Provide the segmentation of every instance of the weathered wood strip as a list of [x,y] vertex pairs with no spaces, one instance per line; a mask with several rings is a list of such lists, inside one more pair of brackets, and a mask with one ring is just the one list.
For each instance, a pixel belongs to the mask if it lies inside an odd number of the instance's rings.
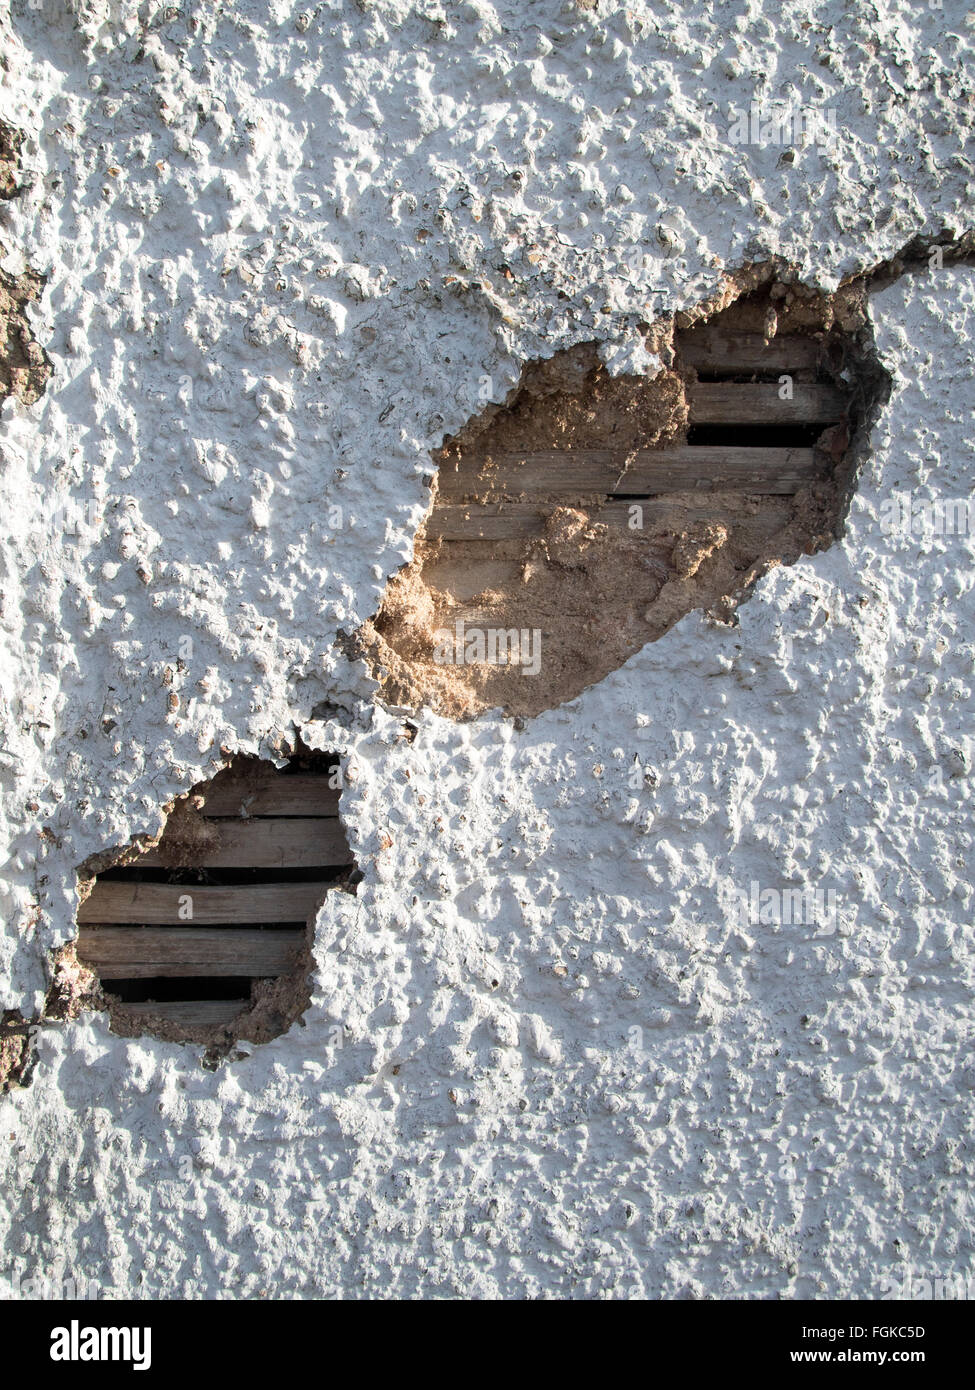
[[[815,454],[811,448],[744,448],[696,446],[685,446],[673,451],[640,451],[625,472],[614,490],[619,493],[657,495],[669,492],[704,489],[709,491],[724,490],[751,492],[761,495],[791,495],[814,478],[816,471]],[[679,456],[659,463],[660,452],[668,452]]]
[[554,450],[496,456],[491,471],[479,477],[446,471],[441,476],[435,516],[441,509],[439,499],[449,500],[476,493],[482,496],[536,494],[575,496],[611,495],[615,492],[631,495],[658,495],[701,488],[753,492],[761,495],[792,494],[815,477],[815,457],[812,448],[774,448],[694,445],[669,449],[637,451],[623,472],[624,457],[619,450],[601,449]]
[[[336,817],[297,818],[281,817],[249,820],[229,819],[215,820],[209,827],[216,839],[215,844],[202,846],[192,865],[216,868],[252,867],[298,868],[347,865],[354,861],[341,823]],[[167,867],[189,864],[181,846],[178,861],[167,854],[164,835],[162,845],[145,853],[134,864],[138,867]]]
[[827,385],[794,383],[792,399],[780,399],[778,384],[746,384],[705,382],[696,384],[689,389],[690,424],[709,424],[775,426],[785,424],[810,424],[825,425],[843,419],[847,402],[842,391]]
[[677,346],[681,362],[702,371],[737,373],[766,370],[802,370],[815,368],[820,348],[816,339],[801,335],[783,335],[773,338],[767,344],[761,334],[729,331],[702,325],[678,335]]
[[100,928],[80,931],[78,941],[78,956],[84,963],[96,968],[101,979],[218,976],[276,976],[293,969],[297,952],[306,937],[303,930],[241,930]]
[[541,450],[523,454],[497,454],[483,472],[474,473],[469,464],[464,470],[441,469],[438,484],[438,502],[475,494],[479,496],[504,495],[517,496],[523,493],[561,494],[565,496],[604,495],[612,492],[624,463],[622,453],[609,449]]
[[246,999],[154,1001],[125,1002],[124,1007],[127,1012],[135,1016],[151,1016],[189,1028],[218,1026],[230,1023],[244,1010],[248,1008],[250,1001]]
[[312,774],[271,775],[264,780],[252,776],[220,773],[199,793],[204,799],[203,814],[207,816],[284,816],[288,817],[337,816],[340,789],[329,787],[329,776]]
[[[543,534],[546,516],[553,510],[553,504],[498,503],[481,506],[447,505],[435,508],[428,524],[427,536],[448,542],[496,541],[508,539],[527,538]],[[689,508],[650,498],[637,501],[642,513],[642,527],[631,526],[631,502],[614,502],[585,509],[591,521],[629,532],[652,532],[661,524],[676,518],[679,525],[685,527],[697,522],[720,521],[732,526],[746,523],[762,535],[771,535],[787,522],[791,504],[779,501],[766,503],[760,512],[717,511],[712,507]]]
[[77,915],[79,923],[129,923],[141,925],[169,925],[174,929],[186,925],[207,925],[244,922],[265,923],[306,921],[325,897],[330,885],[326,883],[286,883],[219,887],[154,884],[134,882],[98,881]]
[[435,506],[426,524],[426,538],[450,541],[473,540],[500,540],[541,534],[546,516],[552,507],[541,509],[538,505],[517,503],[493,503],[486,505],[443,504]]

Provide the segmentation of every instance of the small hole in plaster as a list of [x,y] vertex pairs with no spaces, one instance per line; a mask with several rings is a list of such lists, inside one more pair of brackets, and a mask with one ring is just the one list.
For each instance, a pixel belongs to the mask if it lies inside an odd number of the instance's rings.
[[113,1031],[126,1035],[149,1032],[166,1039],[221,1045],[240,1038],[259,1043],[286,1031],[308,1007],[311,936],[317,911],[329,891],[355,889],[354,859],[338,811],[342,769],[335,755],[301,752],[282,769],[256,758],[238,757],[212,779],[197,785],[174,805],[159,841],[147,849],[142,842],[86,865],[89,889],[78,913],[77,961],[97,975]]
[[[15,395],[29,406],[42,395],[52,370],[49,359],[36,340],[26,312],[28,305],[40,300],[44,278],[24,266],[14,274],[0,268],[0,401],[8,395]],[[0,121],[0,200],[8,200],[20,195],[19,171],[20,153],[23,142],[23,133]],[[5,257],[9,248],[0,242],[0,260]]]

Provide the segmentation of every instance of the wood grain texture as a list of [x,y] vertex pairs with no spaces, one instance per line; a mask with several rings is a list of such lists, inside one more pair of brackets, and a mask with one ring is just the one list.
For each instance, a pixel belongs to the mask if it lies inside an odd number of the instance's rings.
[[194,1029],[204,1027],[220,1026],[232,1022],[241,1012],[249,1007],[250,1001],[245,999],[227,1000],[146,1001],[126,1002],[124,1006],[126,1012],[134,1016],[150,1016]]
[[[253,867],[298,868],[347,865],[354,861],[341,822],[335,817],[298,818],[282,817],[244,820],[234,819],[215,820],[211,828],[218,838],[216,843],[203,849],[194,864],[215,868]],[[164,837],[162,846],[147,852],[138,859],[133,867],[168,867],[174,862],[167,856]]]
[[720,424],[733,425],[748,424],[774,426],[785,424],[828,424],[843,419],[846,405],[844,394],[836,388],[825,385],[794,383],[792,399],[780,399],[778,384],[707,383],[694,384],[688,391],[691,424]]
[[703,326],[687,330],[678,337],[678,353],[681,362],[698,370],[742,374],[752,371],[767,371],[808,370],[816,367],[820,348],[816,339],[800,335],[780,335],[766,343],[761,334],[729,331]]
[[328,786],[328,776],[312,774],[273,775],[261,780],[252,775],[236,776],[221,773],[199,793],[204,799],[203,814],[207,816],[337,816],[340,790]]
[[[327,883],[289,883],[215,887],[98,881],[77,915],[79,923],[128,923],[140,925],[169,925],[174,928],[215,924],[305,922],[325,897],[329,887]],[[189,898],[193,916],[180,918],[180,907]]]
[[536,494],[551,496],[610,496],[615,493],[649,496],[701,489],[743,491],[763,495],[792,494],[815,477],[815,456],[812,448],[770,448],[697,445],[636,452],[624,468],[625,458],[619,450],[601,449],[553,450],[495,456],[490,469],[481,475],[445,471],[441,473],[435,517],[443,501],[476,494],[480,496]]
[[[690,490],[721,490],[751,492],[761,495],[792,494],[816,476],[816,461],[813,449],[796,447],[761,448],[721,446],[684,446],[678,449],[662,451],[640,451],[622,475],[614,491],[619,493],[655,495]],[[662,453],[671,456],[661,461]]]
[[277,976],[294,968],[297,952],[306,938],[303,930],[206,929],[101,928],[81,930],[78,941],[78,958],[97,970],[100,979],[219,976]]

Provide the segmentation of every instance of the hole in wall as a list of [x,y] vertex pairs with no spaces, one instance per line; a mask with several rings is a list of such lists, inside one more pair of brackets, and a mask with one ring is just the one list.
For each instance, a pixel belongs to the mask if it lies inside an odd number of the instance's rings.
[[20,154],[24,138],[22,132],[0,120],[0,200],[9,200],[21,191],[18,176],[20,161]]
[[[39,300],[44,282],[43,277],[26,268],[17,276],[0,269],[0,402],[9,394],[16,395],[28,405],[34,403],[42,393],[52,372],[51,363],[35,338],[26,315],[27,304]],[[22,192],[18,177],[23,134],[0,121],[0,200],[9,200]],[[5,258],[10,248],[0,243],[0,259]]]
[[[510,715],[531,716],[577,696],[695,608],[726,622],[763,573],[832,545],[840,531],[870,427],[891,383],[876,355],[867,309],[868,289],[924,264],[927,245],[917,241],[893,260],[828,294],[807,287],[780,261],[747,268],[697,309],[643,327],[648,347],[665,364],[657,377],[610,376],[591,342],[528,365],[507,401],[484,410],[440,449],[431,510],[417,538],[414,561],[391,578],[377,615],[358,636],[387,702],[465,719],[497,706]],[[953,260],[971,258],[970,234],[951,247]]]
[[0,1011],[0,1095],[14,1088],[23,1088],[29,1085],[33,1059],[30,1046],[31,1022],[15,1010]]
[[310,1004],[311,940],[316,913],[329,891],[353,891],[358,872],[338,811],[342,772],[337,756],[303,750],[280,769],[272,763],[243,755],[175,803],[156,844],[135,843],[82,866],[85,896],[78,913],[77,961],[98,977],[100,1005],[108,1009],[113,1032],[128,1036],[147,1033],[169,1040],[225,1045],[240,1039],[261,1043],[288,1030]]

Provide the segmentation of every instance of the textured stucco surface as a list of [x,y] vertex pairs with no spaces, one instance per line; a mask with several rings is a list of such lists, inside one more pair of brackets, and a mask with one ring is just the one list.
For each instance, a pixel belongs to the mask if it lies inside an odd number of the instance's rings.
[[[127,1292],[166,1296],[877,1296],[889,1275],[972,1273],[972,536],[887,534],[880,520],[893,491],[966,498],[973,489],[975,274],[965,269],[910,276],[872,298],[879,350],[894,379],[841,545],[763,581],[732,629],[690,617],[576,702],[516,727],[490,715],[462,728],[426,715],[413,742],[336,640],[371,615],[424,510],[430,449],[488,399],[502,399],[524,359],[593,336],[631,357],[638,320],[697,302],[743,261],[780,253],[827,289],[920,235],[972,224],[971,21],[962,5],[666,6],[334,4],[287,6],[188,7],[160,24],[124,4],[18,8],[5,21],[1,118],[24,130],[24,194],[0,207],[0,237],[12,274],[23,261],[49,278],[31,322],[55,369],[41,402],[2,406],[2,903],[0,1005],[34,1013],[44,997],[46,950],[74,936],[75,865],[159,821],[161,804],[219,762],[221,746],[269,755],[293,724],[349,760],[342,806],[364,875],[356,898],[331,894],[317,923],[315,999],[304,1026],[211,1074],[193,1049],[112,1037],[99,1015],[38,1031],[33,1085],[0,1099],[0,1281],[64,1271]],[[732,145],[729,108],[771,98],[836,110],[837,139],[827,150]],[[722,895],[754,883],[835,891],[837,930],[729,920]],[[92,507],[77,536],[62,536],[58,506]]]

